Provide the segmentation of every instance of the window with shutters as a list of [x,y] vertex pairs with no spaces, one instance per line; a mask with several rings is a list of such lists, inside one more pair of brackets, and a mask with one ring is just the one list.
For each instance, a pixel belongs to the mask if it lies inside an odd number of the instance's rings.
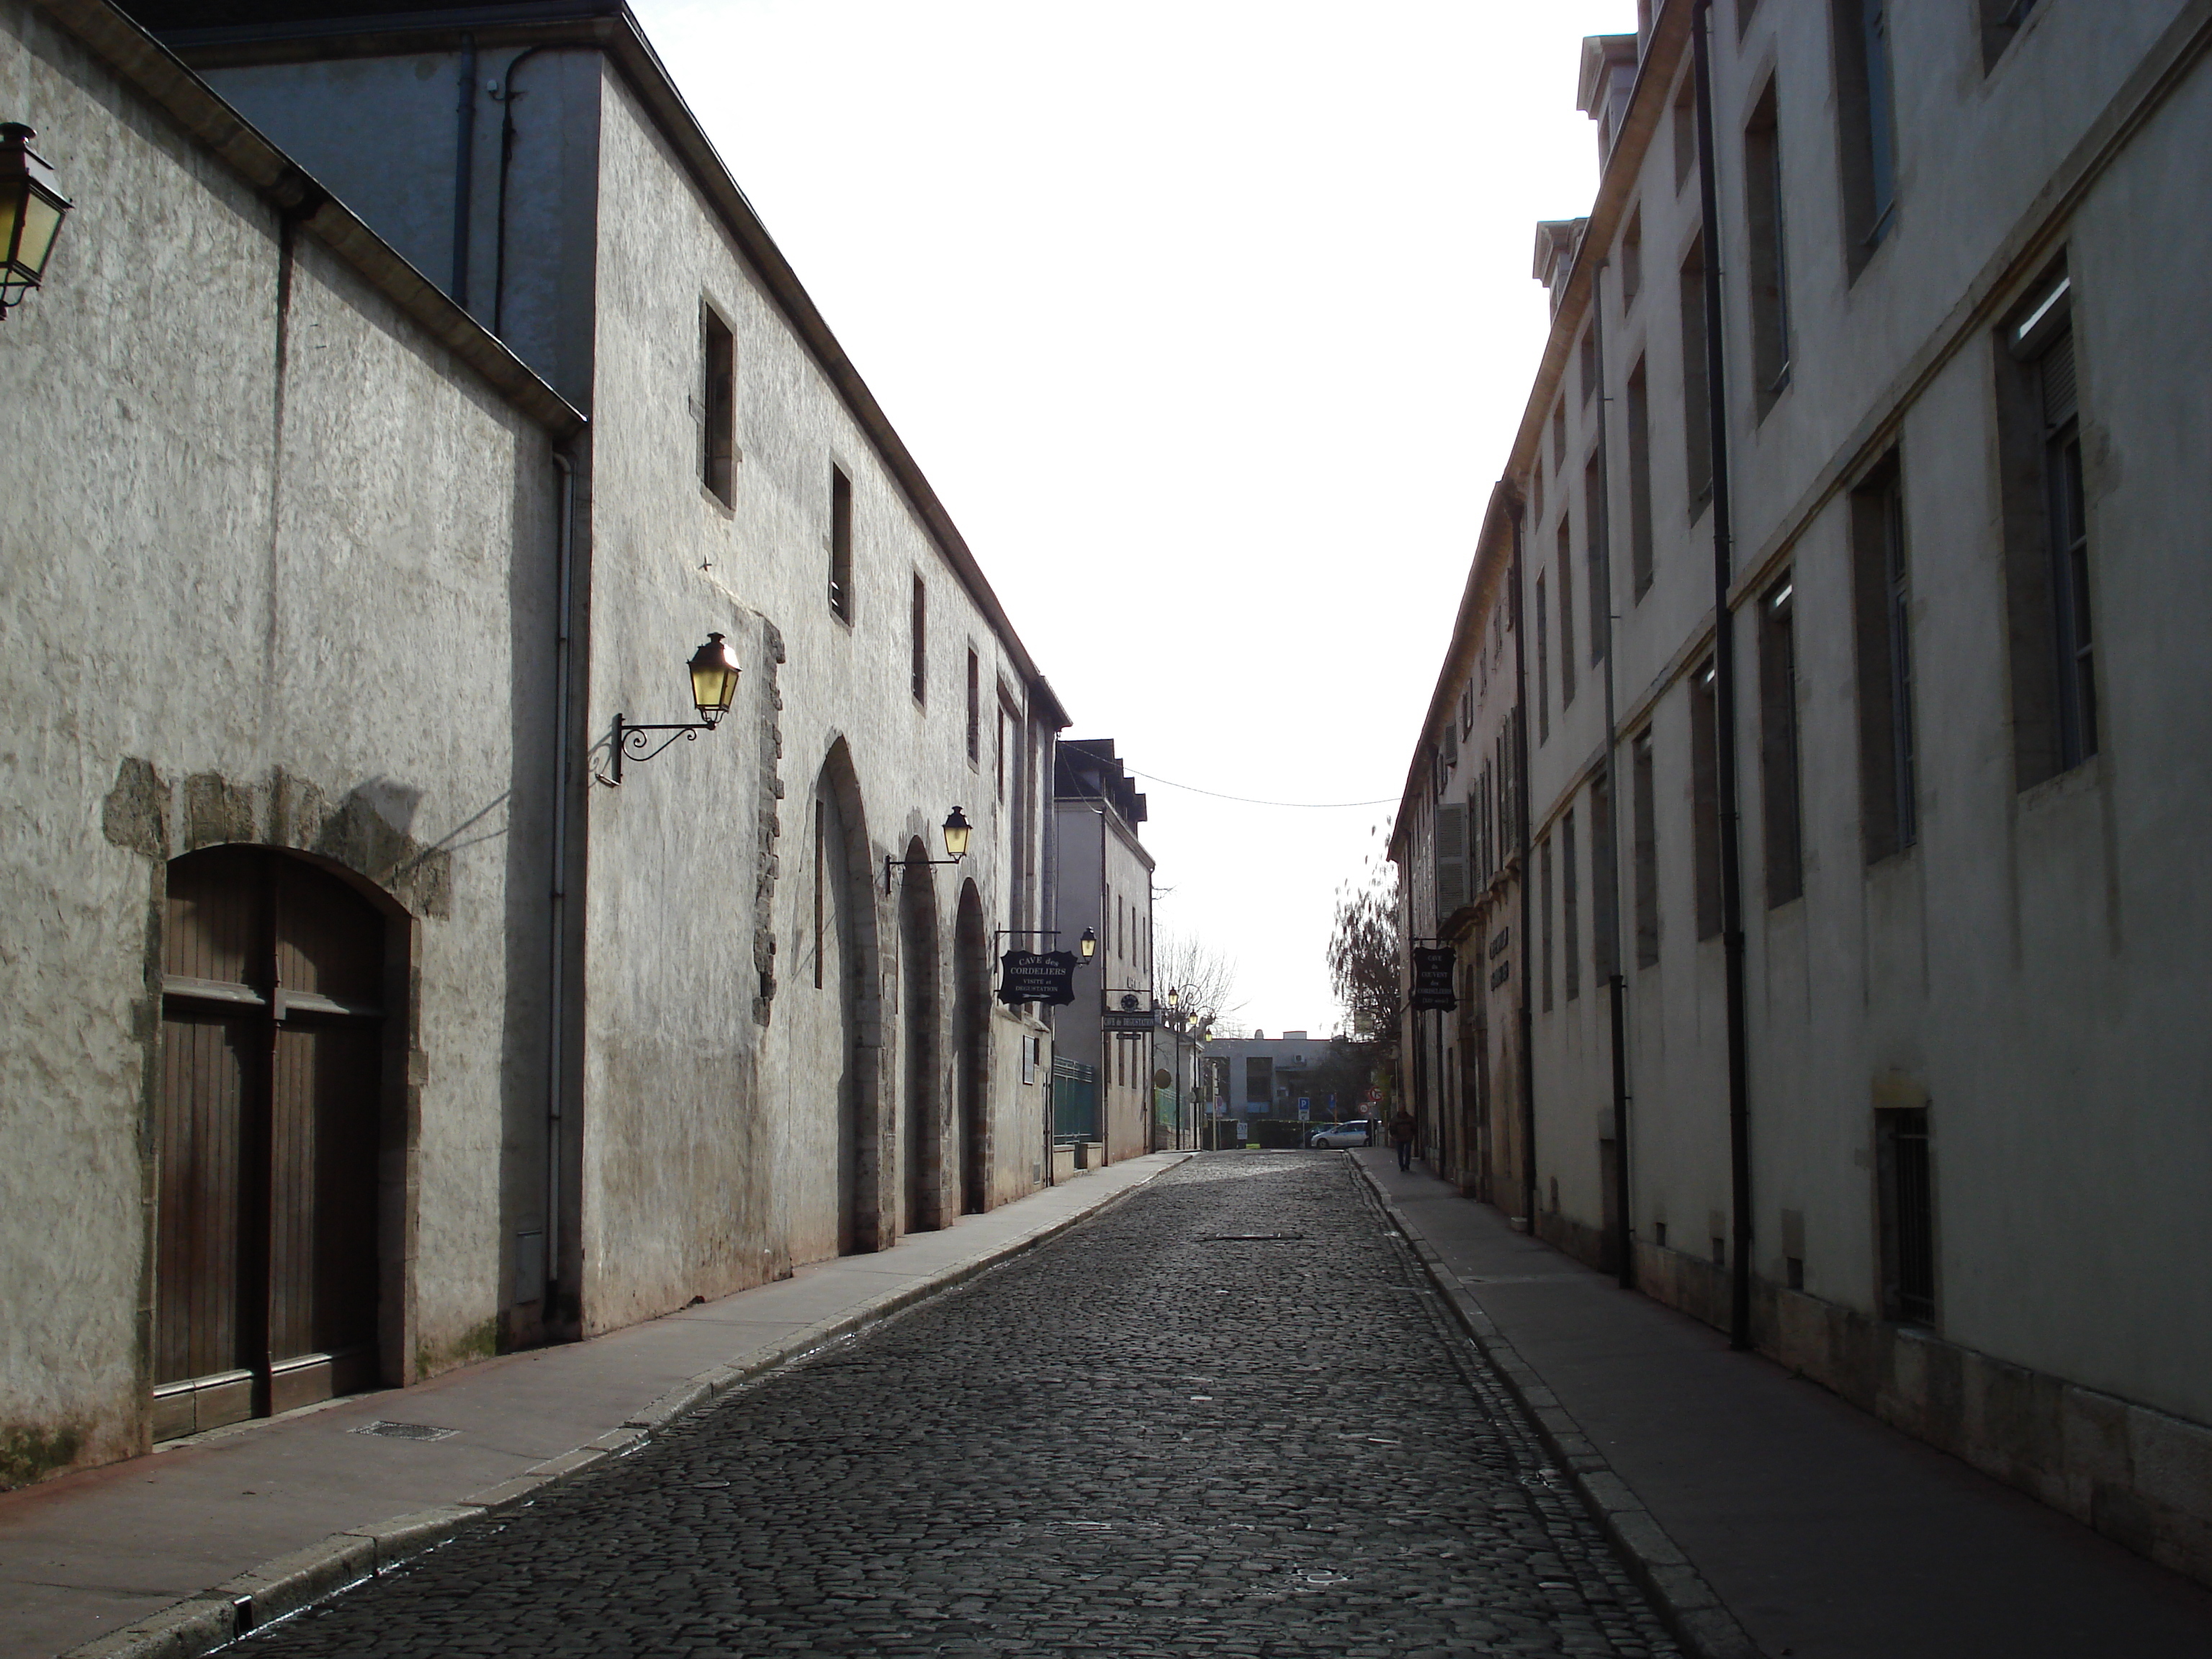
[[971,768],[979,766],[981,757],[981,715],[980,662],[979,655],[971,647],[967,653],[966,701],[966,745],[967,757]]
[[2071,313],[2071,283],[2062,270],[2039,283],[2000,334],[1997,389],[2016,784],[2023,789],[2081,764],[2099,751],[2088,526],[2084,487],[2076,342]]
[[1469,901],[1467,860],[1467,808],[1462,804],[1440,805],[1436,810],[1434,852],[1437,920],[1438,924]]

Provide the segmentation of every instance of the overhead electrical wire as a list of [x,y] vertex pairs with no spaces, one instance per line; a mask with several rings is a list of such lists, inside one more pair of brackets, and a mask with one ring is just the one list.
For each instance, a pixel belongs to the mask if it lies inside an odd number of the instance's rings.
[[1381,799],[1328,803],[1289,802],[1241,797],[1188,785],[1125,766],[1125,769],[1132,775],[1142,777],[1154,783],[1232,802],[1271,807],[1304,810],[1334,810],[1398,804],[1397,797]]

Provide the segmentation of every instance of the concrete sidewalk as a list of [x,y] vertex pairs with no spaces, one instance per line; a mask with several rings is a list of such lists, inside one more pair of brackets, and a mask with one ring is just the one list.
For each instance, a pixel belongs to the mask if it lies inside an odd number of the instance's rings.
[[[816,1264],[780,1281],[586,1342],[511,1354],[409,1389],[362,1395],[181,1441],[145,1457],[0,1496],[0,1659],[41,1659],[91,1644],[98,1654],[183,1659],[418,1551],[484,1514],[623,1449],[716,1391],[855,1331],[1060,1231],[1181,1161],[1188,1153],[1158,1153],[1127,1161],[933,1232],[912,1235],[890,1251]],[[380,1420],[453,1431],[435,1438],[402,1439],[361,1432]]]
[[1579,1481],[1664,1583],[1671,1547],[1679,1551],[1667,1589],[1695,1606],[1702,1583],[1718,1601],[1688,1622],[1711,1659],[1757,1653],[1781,1659],[2149,1659],[2212,1655],[2212,1593],[2126,1552],[2070,1519],[1886,1425],[1762,1358],[1729,1352],[1723,1336],[1511,1230],[1502,1215],[1419,1170],[1401,1176],[1388,1149],[1352,1152],[1450,1298],[1547,1425]]

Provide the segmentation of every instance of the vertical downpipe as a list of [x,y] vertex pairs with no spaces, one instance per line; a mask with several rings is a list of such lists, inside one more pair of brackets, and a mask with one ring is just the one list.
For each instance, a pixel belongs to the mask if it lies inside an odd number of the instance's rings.
[[575,489],[574,463],[556,449],[551,457],[559,475],[561,497],[556,516],[556,599],[550,880],[545,1205],[543,1236],[545,1279],[540,1325],[550,1325],[558,1304],[562,1243],[562,1188],[561,1176],[565,1128],[564,1074],[566,1043],[565,971],[567,945],[566,901],[568,823],[571,791],[572,581]]
[[1692,20],[1701,214],[1706,243],[1704,276],[1714,543],[1716,698],[1732,1204],[1730,1346],[1740,1350],[1752,1346],[1750,1257],[1753,1237],[1747,1040],[1745,1024],[1745,951],[1738,805],[1736,697],[1730,593],[1732,574],[1732,529],[1727,435],[1718,200],[1710,47],[1711,0],[1698,0]]
[[453,236],[452,299],[465,310],[468,309],[469,258],[474,164],[477,55],[472,34],[464,34],[458,109]]
[[1616,1275],[1621,1288],[1635,1286],[1629,1131],[1630,1097],[1626,1030],[1626,978],[1619,830],[1628,803],[1618,768],[1615,661],[1613,604],[1615,589],[1611,540],[1608,392],[1602,313],[1602,281],[1610,260],[1601,259],[1593,270],[1590,307],[1593,350],[1596,363],[1599,403],[1596,457],[1599,474],[1597,518],[1590,531],[1600,550],[1603,585],[1601,610],[1593,624],[1602,629],[1606,716],[1607,845],[1602,853],[1613,872],[1610,908],[1613,957],[1608,980],[1615,1164],[1614,1174]]
[[1525,615],[1523,602],[1525,507],[1517,501],[1512,507],[1513,554],[1510,574],[1510,599],[1516,643],[1516,702],[1514,732],[1514,802],[1520,872],[1520,959],[1522,966],[1518,1013],[1523,1138],[1522,1180],[1523,1219],[1531,1237],[1536,1234],[1538,1181],[1535,1158],[1536,1125],[1531,988],[1533,891],[1528,801],[1528,683]]
[[[1048,937],[1057,940],[1058,897],[1060,875],[1057,795],[1056,732],[1048,734],[1042,749],[1041,775],[1033,788],[1042,848],[1043,879],[1037,884],[1042,901],[1038,919]],[[1054,1166],[1058,1007],[1046,1004],[1042,1014],[1052,1036],[1052,1056],[1046,1063],[1042,1118],[1042,1168],[1045,1185],[1057,1185]]]

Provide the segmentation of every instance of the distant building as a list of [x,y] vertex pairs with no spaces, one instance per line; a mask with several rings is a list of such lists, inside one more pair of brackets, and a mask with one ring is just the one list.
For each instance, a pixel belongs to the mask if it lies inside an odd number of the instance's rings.
[[1171,1126],[1160,1126],[1152,1079],[1153,1045],[1151,1028],[1117,1034],[1108,1030],[1109,1015],[1158,1020],[1152,976],[1152,857],[1141,843],[1138,828],[1147,817],[1146,797],[1136,789],[1109,739],[1060,740],[1054,774],[1054,878],[1060,948],[1071,950],[1087,927],[1097,939],[1097,956],[1077,976],[1075,1002],[1054,1015],[1056,1136],[1102,1144],[1109,1163],[1171,1144]]
[[1401,1033],[1425,1156],[1548,1238],[2160,1561],[2212,1582],[2212,1282],[2206,1079],[2212,1076],[2212,892],[2203,878],[2212,708],[2203,526],[2212,516],[2212,340],[2202,301],[2212,240],[2197,183],[2212,144],[2212,27],[2184,0],[1906,5],[1869,0],[1664,0],[1642,33],[1586,42],[1580,91],[1605,161],[1588,215],[1538,227],[1535,274],[1550,293],[1552,333],[1486,516],[1395,825],[1406,945],[1452,951],[1459,1008],[1407,1016]]

